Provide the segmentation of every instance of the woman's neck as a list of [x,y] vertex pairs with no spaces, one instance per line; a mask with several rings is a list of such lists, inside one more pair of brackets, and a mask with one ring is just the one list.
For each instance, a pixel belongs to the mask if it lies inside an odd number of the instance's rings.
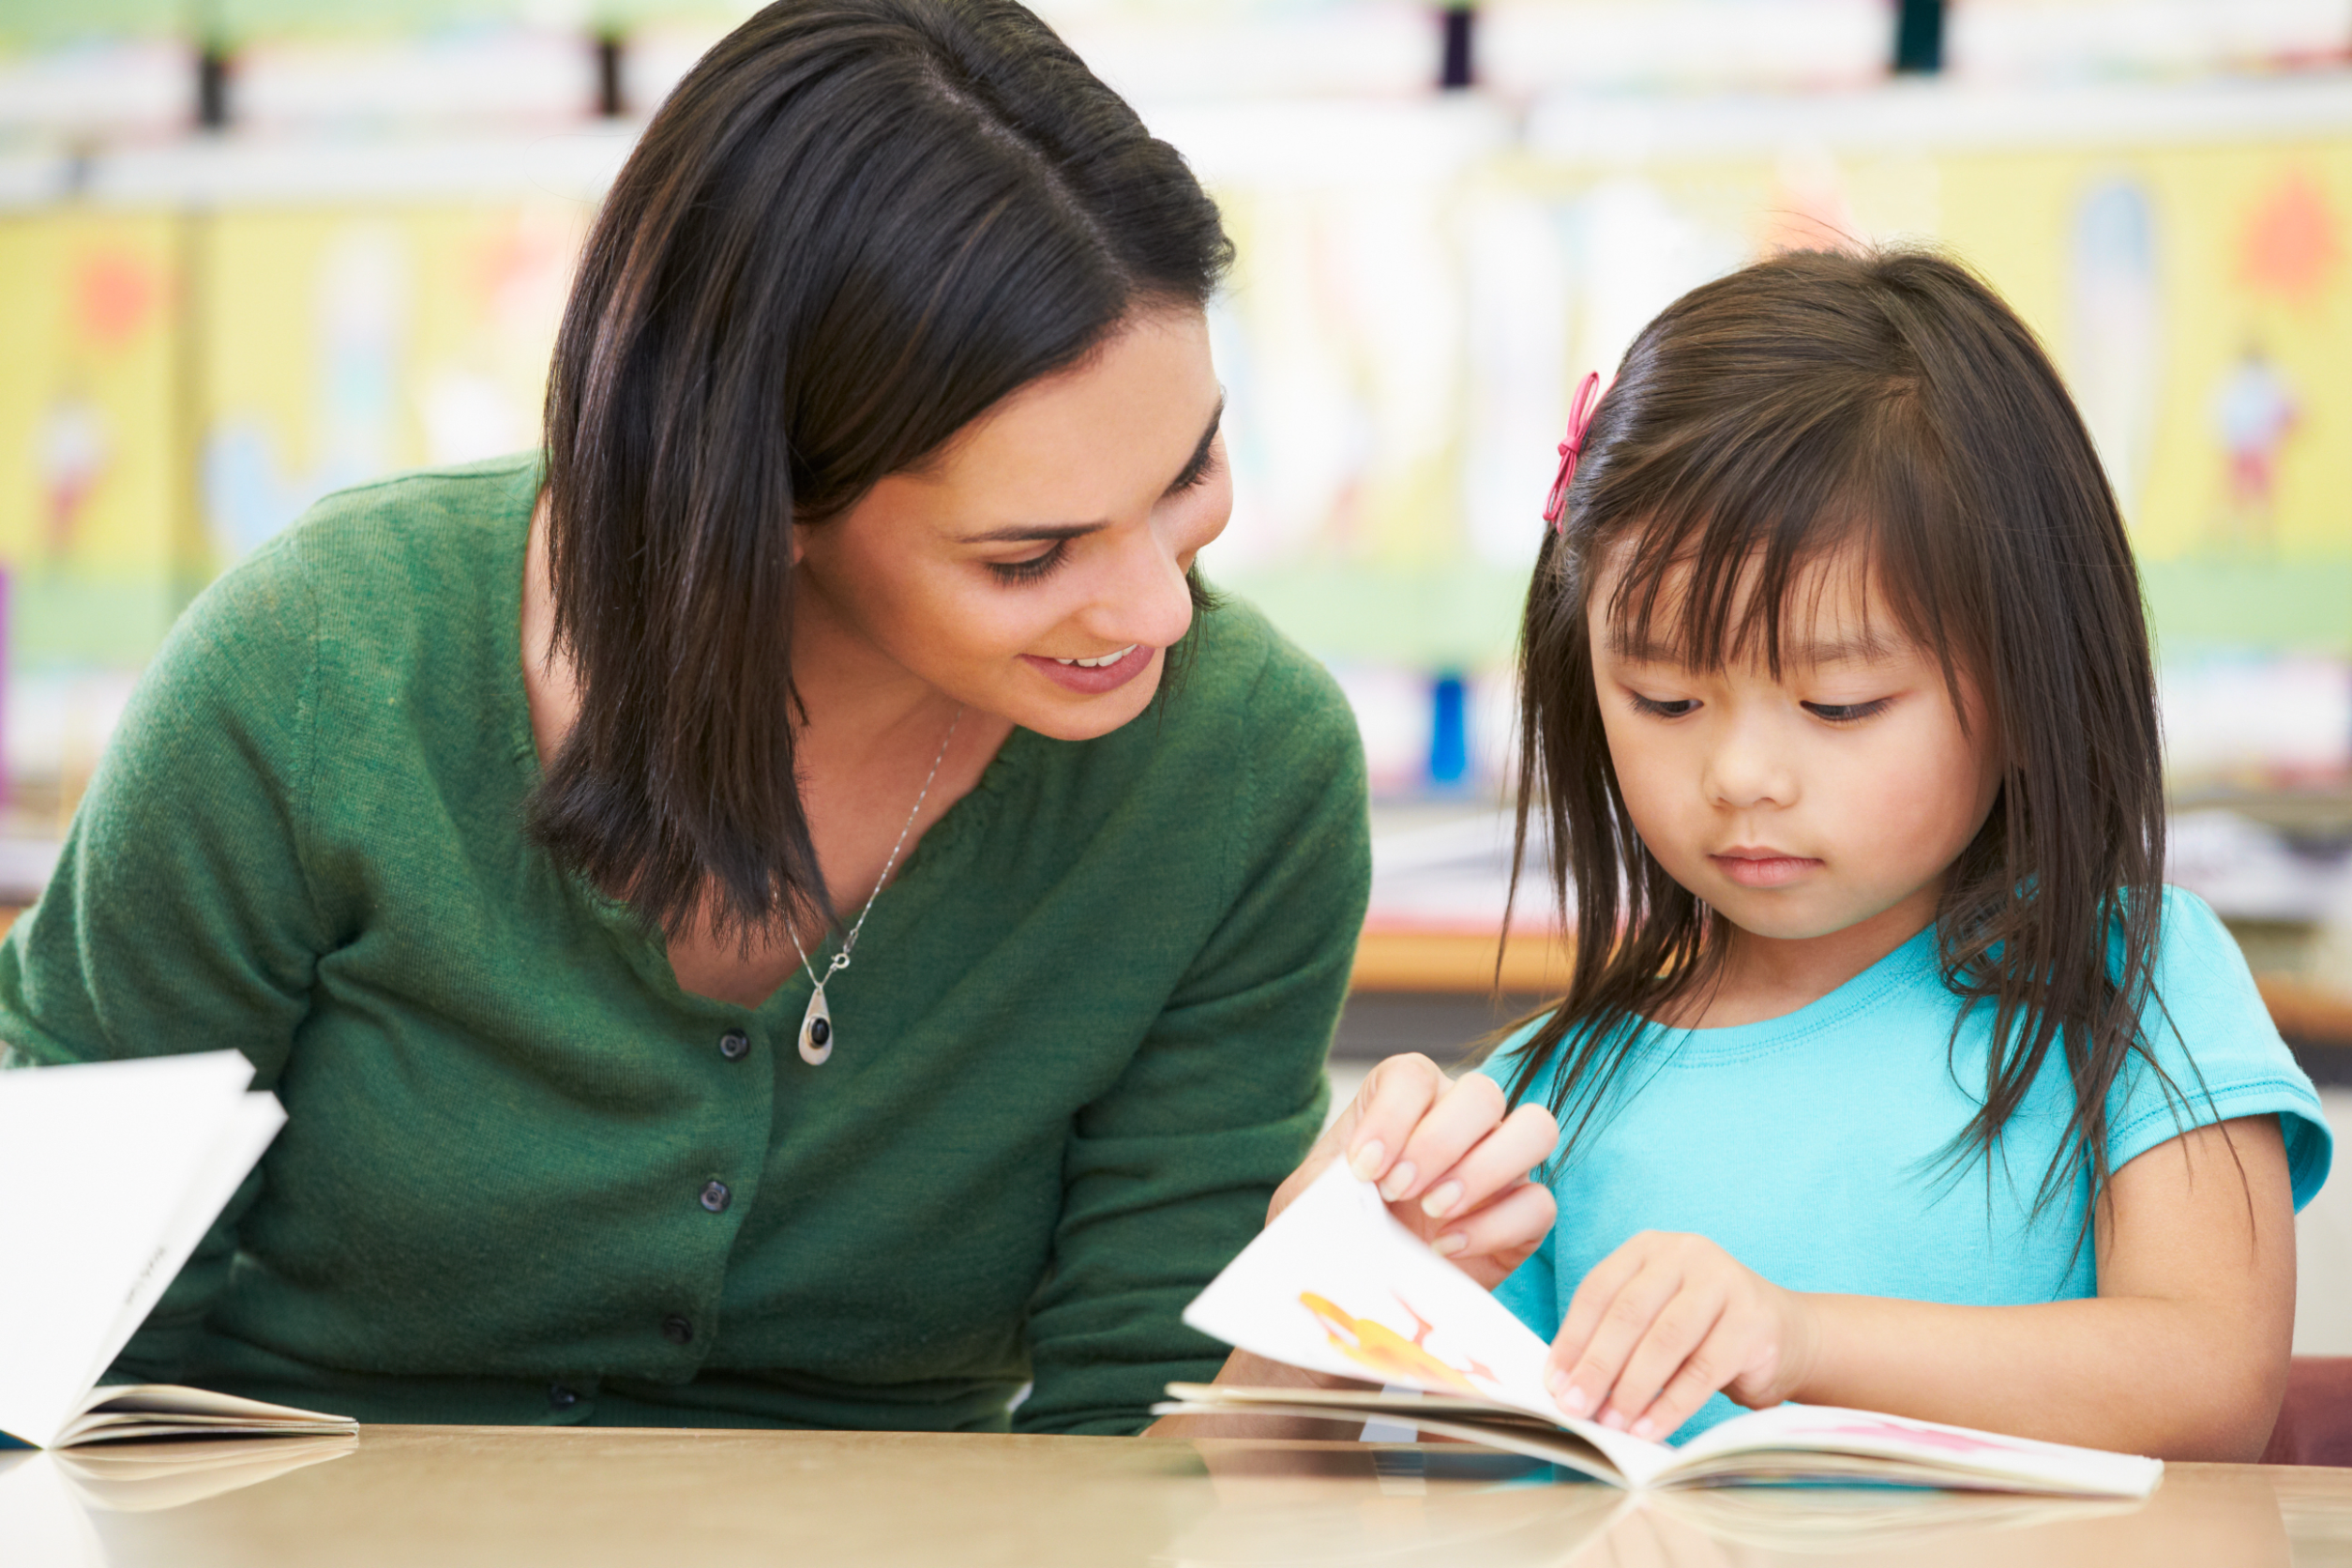
[[[804,782],[813,774],[897,774],[916,753],[927,765],[952,723],[961,734],[963,703],[891,656],[841,614],[824,594],[806,584],[795,596],[790,652],[796,701],[795,745]],[[972,728],[991,733],[990,756],[1011,727],[987,715],[972,715]],[[910,801],[920,772],[906,786]]]
[[[806,719],[796,727],[795,769],[805,816],[831,902],[849,918],[912,856],[923,834],[972,790],[1014,728],[999,715],[959,712],[956,699],[919,679],[842,627],[819,595],[801,599],[790,656]],[[554,609],[543,500],[534,518],[527,549],[520,630],[524,683],[535,748],[543,767],[559,753],[581,708],[578,673],[553,644]],[[701,929],[670,941],[670,957],[682,988],[754,1006],[799,969],[799,953],[781,926],[754,937],[749,947]],[[797,933],[803,948],[817,952],[831,935],[814,924]]]
[[[859,774],[873,766],[893,771],[911,748],[929,759],[960,708],[954,698],[913,674],[842,622],[821,594],[806,594],[796,606],[790,656],[799,709],[795,737],[804,771]],[[577,671],[554,645],[555,601],[549,567],[546,501],[542,498],[531,523],[521,599],[520,646],[536,752],[544,767],[559,752],[579,715],[581,697]],[[973,715],[958,726],[957,753],[965,753],[964,731],[986,743],[982,762],[999,747],[1012,726],[991,716]],[[909,781],[905,792],[911,803],[920,773]]]

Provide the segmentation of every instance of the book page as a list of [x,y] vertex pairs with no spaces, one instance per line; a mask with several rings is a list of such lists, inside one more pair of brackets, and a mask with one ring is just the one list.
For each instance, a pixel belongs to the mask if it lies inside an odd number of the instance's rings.
[[1674,1461],[1671,1448],[1563,1416],[1543,1389],[1543,1371],[1548,1346],[1481,1286],[1429,1248],[1390,1214],[1376,1189],[1335,1162],[1221,1274],[1183,1314],[1187,1324],[1246,1350],[1309,1370],[1480,1400],[1557,1425],[1591,1442],[1637,1485]]
[[201,1168],[188,1174],[181,1200],[86,1371],[84,1382],[95,1383],[113,1362],[157,1304],[284,1123],[286,1114],[272,1093],[248,1092],[241,1096]]
[[1698,1436],[1682,1449],[1673,1469],[1703,1471],[1737,1461],[1741,1455],[1795,1453],[1853,1455],[1906,1462],[1961,1478],[2086,1494],[2144,1495],[2163,1473],[2159,1460],[1948,1425],[1902,1416],[1829,1407],[1786,1404],[1738,1417]]
[[0,1258],[7,1258],[12,1288],[0,1292],[0,1431],[46,1447],[80,1404],[126,1306],[158,1259],[196,1174],[208,1168],[227,1125],[238,1117],[253,1069],[235,1052],[214,1053],[0,1071]]

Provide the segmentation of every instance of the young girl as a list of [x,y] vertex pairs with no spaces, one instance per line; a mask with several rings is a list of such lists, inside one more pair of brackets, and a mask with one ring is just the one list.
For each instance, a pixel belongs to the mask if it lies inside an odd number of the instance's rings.
[[2284,1391],[2294,1308],[2293,1213],[2325,1179],[2330,1140],[2312,1087],[2284,1048],[2228,936],[2203,902],[2163,886],[2164,795],[2150,656],[2126,532],[2085,428],[2032,334],[1977,279],[1932,254],[1806,254],[1765,262],[1688,294],[1640,334],[1586,430],[1572,430],[1524,621],[1520,846],[1534,817],[1551,843],[1557,898],[1580,938],[1564,1003],[1486,1067],[1515,1099],[1549,1105],[1565,1129],[1550,1168],[1559,1224],[1500,1294],[1554,1344],[1550,1381],[1564,1410],[1647,1436],[1692,1436],[1735,1411],[1787,1399],[1859,1407],[2175,1458],[2251,1459],[2262,1450]]

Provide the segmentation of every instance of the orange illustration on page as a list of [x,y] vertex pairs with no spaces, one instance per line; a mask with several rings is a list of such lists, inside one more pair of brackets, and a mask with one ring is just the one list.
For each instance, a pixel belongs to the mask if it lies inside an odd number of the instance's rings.
[[1416,1327],[1410,1339],[1377,1320],[1351,1316],[1328,1300],[1312,1292],[1303,1292],[1299,1299],[1322,1325],[1332,1347],[1385,1382],[1403,1382],[1427,1387],[1440,1387],[1476,1398],[1484,1393],[1469,1380],[1474,1377],[1495,1381],[1494,1372],[1472,1357],[1467,1368],[1455,1368],[1425,1348],[1425,1341],[1434,1326],[1399,1297],[1395,1298]]

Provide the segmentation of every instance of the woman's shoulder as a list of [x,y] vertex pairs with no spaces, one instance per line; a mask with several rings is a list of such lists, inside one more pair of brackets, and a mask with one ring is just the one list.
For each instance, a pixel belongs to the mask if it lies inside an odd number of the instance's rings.
[[1324,667],[1277,630],[1256,607],[1238,597],[1221,593],[1212,607],[1200,611],[1186,661],[1168,698],[1172,718],[1184,707],[1215,728],[1243,728],[1258,746],[1361,749],[1353,713],[1337,683]]
[[407,473],[326,495],[284,531],[232,565],[198,596],[175,629],[160,661],[174,666],[191,661],[227,676],[245,669],[274,682],[291,662],[314,663],[327,652],[362,665],[405,665],[490,655],[497,629],[519,617],[521,562],[540,470],[535,453]]
[[[1330,846],[1368,882],[1365,767],[1352,711],[1333,676],[1244,601],[1223,596],[1202,611],[1152,705],[1122,729],[1095,741],[1050,746],[1051,767],[1104,814],[1123,809],[1130,820],[1152,822],[1154,836],[1189,835],[1196,857],[1235,867]],[[1088,810],[1067,801],[1058,810]]]
[[[286,531],[231,568],[221,581],[226,586],[296,586],[339,615],[363,618],[391,614],[454,595],[516,597],[530,514],[539,488],[540,463],[536,454],[520,454],[464,465],[413,471],[331,493],[318,501]],[[512,562],[516,580],[505,582],[501,568]]]

